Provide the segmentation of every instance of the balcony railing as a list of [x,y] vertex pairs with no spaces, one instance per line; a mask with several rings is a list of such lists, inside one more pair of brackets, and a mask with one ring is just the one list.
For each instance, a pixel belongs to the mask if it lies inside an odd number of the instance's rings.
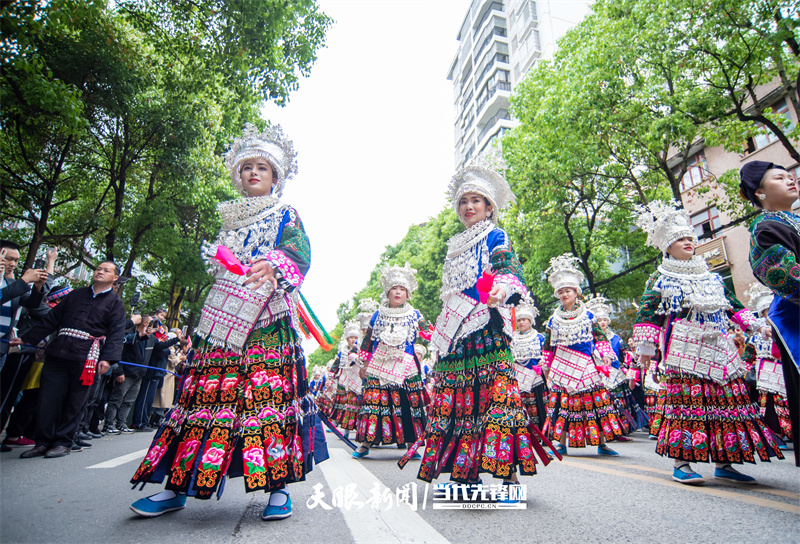
[[500,109],[492,118],[491,117],[480,131],[477,139],[479,143],[484,137],[495,125],[500,119],[506,120],[510,119],[508,110],[504,109]]
[[497,81],[494,85],[488,88],[486,93],[483,97],[479,99],[478,105],[476,109],[477,112],[480,112],[489,99],[491,99],[498,90],[503,91],[511,91],[511,86],[510,82],[504,81]]
[[495,26],[487,29],[486,35],[474,56],[478,59],[485,48],[490,42],[494,36],[498,36],[507,37],[507,29],[503,27]]
[[502,12],[504,7],[502,2],[492,2],[482,17],[480,21],[475,28],[473,36],[473,39],[475,39],[484,23],[485,23],[492,14],[492,11],[495,10]]
[[494,56],[490,58],[481,72],[480,76],[475,79],[475,89],[479,88],[482,82],[485,77],[494,66],[498,62],[509,63],[509,54],[497,52]]

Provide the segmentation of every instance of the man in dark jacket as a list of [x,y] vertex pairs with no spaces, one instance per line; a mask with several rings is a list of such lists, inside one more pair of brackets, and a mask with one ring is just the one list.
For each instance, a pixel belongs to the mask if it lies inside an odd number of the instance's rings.
[[95,270],[92,286],[73,290],[37,324],[22,336],[11,341],[12,345],[35,345],[51,333],[57,333],[55,339],[48,344],[40,381],[40,394],[35,448],[22,453],[21,457],[62,457],[70,453],[84,405],[96,372],[105,373],[112,363],[116,363],[120,358],[122,350],[125,310],[123,302],[110,288],[120,273],[114,262],[101,262]]
[[165,349],[179,341],[160,342],[153,333],[155,332],[151,327],[152,317],[143,315],[141,323],[137,327],[135,332],[126,336],[124,340],[125,347],[123,361],[133,363],[138,366],[120,364],[112,373],[115,384],[106,407],[104,432],[109,434],[132,433],[132,429],[128,428],[126,423],[129,412],[138,395],[144,377],[148,369],[154,349]]

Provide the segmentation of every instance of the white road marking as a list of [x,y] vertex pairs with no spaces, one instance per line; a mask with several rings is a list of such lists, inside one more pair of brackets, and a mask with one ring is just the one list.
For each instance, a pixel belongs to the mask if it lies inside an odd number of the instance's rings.
[[[390,508],[383,504],[378,510],[367,506],[363,508],[340,509],[356,544],[372,544],[376,542],[389,542],[401,544],[429,543],[450,544],[448,540],[438,532],[407,504],[394,502]],[[321,470],[331,490],[353,484],[357,485],[358,499],[365,502],[376,482],[380,485],[382,494],[388,490],[394,496],[394,491],[389,489],[362,464],[351,457],[349,450],[329,448],[330,459],[316,467]],[[330,503],[330,494],[326,493],[326,502]]]
[[149,449],[144,449],[112,459],[101,463],[86,467],[88,469],[100,469],[113,468],[138,459],[142,459]]

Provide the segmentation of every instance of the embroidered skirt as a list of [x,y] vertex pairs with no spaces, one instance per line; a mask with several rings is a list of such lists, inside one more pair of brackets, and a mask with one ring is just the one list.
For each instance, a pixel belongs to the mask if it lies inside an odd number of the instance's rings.
[[633,394],[626,381],[620,384],[610,392],[614,398],[614,404],[618,412],[623,435],[627,435],[648,424],[649,418],[636,401],[633,396]]
[[502,324],[498,318],[492,320],[485,328],[471,334],[457,342],[452,352],[436,363],[432,414],[425,434],[424,451],[418,478],[428,483],[443,473],[450,473],[455,481],[475,481],[481,472],[489,472],[493,477],[506,479],[518,472],[524,475],[535,475],[537,462],[534,450],[545,465],[549,462],[539,442],[541,432],[529,419],[522,405],[508,339],[502,331]]
[[533,387],[530,392],[521,392],[521,397],[523,405],[527,413],[529,420],[541,428],[545,424],[547,412],[546,408],[547,404],[547,386],[544,382]]
[[176,406],[168,413],[141,465],[131,480],[135,484],[142,482],[160,483],[167,477],[166,489],[186,493],[201,499],[208,499],[216,492],[221,493],[221,485],[226,476],[233,477],[244,476],[245,492],[282,489],[286,484],[304,479],[306,471],[301,437],[299,433],[296,391],[299,380],[304,380],[302,347],[288,320],[282,319],[266,327],[253,331],[241,356],[209,346],[203,348],[184,377]]
[[769,461],[770,456],[783,457],[773,439],[772,433],[762,419],[757,408],[749,399],[745,382],[740,377],[722,386],[711,380],[680,374],[668,374],[663,382],[664,398],[659,403],[662,419],[659,426],[656,452],[661,455],[690,462],[755,463],[756,455],[763,461]]
[[553,386],[549,393],[547,424],[549,431],[548,437],[555,441],[561,441],[565,436],[568,441],[568,446],[580,448],[590,445],[597,446],[601,443],[600,432],[608,443],[623,434],[618,412],[614,406],[613,396],[601,385],[586,391],[570,393],[558,386]]
[[[663,388],[658,390],[646,388],[644,389],[645,401],[645,405],[644,409],[648,419],[648,426],[651,434],[655,435],[657,433],[656,424],[656,417],[658,413],[658,404],[659,398],[663,396]],[[658,416],[659,422],[660,420],[660,416]]]
[[776,436],[785,437],[787,441],[792,442],[792,431],[788,404],[782,396],[771,392],[759,391],[759,403],[760,413],[765,422]]
[[423,384],[419,374],[406,379],[403,385],[388,383],[381,385],[379,379],[367,376],[362,393],[362,405],[359,415],[356,438],[356,442],[367,442],[374,445],[412,444],[423,434],[427,420],[424,411],[422,391]]
[[355,430],[357,425],[361,402],[361,398],[357,393],[347,390],[342,386],[338,386],[337,394],[334,399],[334,411],[331,419],[335,422],[337,426],[346,431]]

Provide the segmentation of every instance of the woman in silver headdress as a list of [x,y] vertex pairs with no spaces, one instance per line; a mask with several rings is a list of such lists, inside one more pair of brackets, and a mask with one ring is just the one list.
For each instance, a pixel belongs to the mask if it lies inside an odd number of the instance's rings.
[[359,410],[361,405],[362,381],[359,375],[360,365],[358,361],[358,343],[362,336],[362,329],[356,320],[345,323],[339,350],[332,366],[332,371],[337,381],[337,388],[334,400],[333,414],[331,418],[334,423],[342,429],[345,437],[357,427]]
[[141,516],[152,517],[184,507],[187,495],[203,500],[221,494],[226,477],[243,476],[246,492],[271,491],[269,502],[261,517],[266,520],[283,519],[291,515],[291,501],[285,485],[304,479],[312,463],[303,444],[310,431],[301,432],[300,424],[306,392],[304,357],[296,326],[296,297],[310,265],[310,246],[297,210],[279,200],[286,181],[296,173],[295,151],[278,125],[261,134],[250,125],[225,156],[234,187],[244,197],[218,205],[224,222],[215,245],[205,249],[216,281],[205,303],[197,330],[206,342],[183,377],[178,402],[158,431],[131,483],[160,483],[167,479],[165,491],[136,501],[131,508]]
[[426,424],[423,397],[423,386],[420,363],[417,359],[414,346],[420,331],[427,331],[427,324],[419,311],[409,304],[408,300],[417,288],[416,272],[407,263],[405,267],[393,266],[384,268],[381,279],[383,298],[381,305],[371,318],[362,342],[359,356],[363,364],[361,375],[364,381],[356,439],[362,445],[351,454],[355,458],[365,457],[373,445],[387,445],[394,444],[403,449],[411,447],[422,434]]
[[[761,415],[774,434],[790,442],[793,440],[790,412],[786,399],[787,393],[783,366],[779,347],[773,341],[771,328],[765,327],[749,337],[742,359],[755,376],[755,386]],[[767,287],[757,282],[753,282],[745,295],[749,296],[749,308],[754,312],[761,326],[766,325],[769,308],[774,298],[774,293]],[[780,449],[787,449],[785,444]]]
[[556,451],[561,454],[567,454],[567,441],[570,448],[584,448],[588,444],[597,447],[598,455],[617,456],[617,452],[608,447],[606,443],[619,438],[622,432],[618,411],[603,378],[610,376],[616,356],[600,326],[593,322],[594,315],[579,298],[584,275],[576,266],[577,259],[568,253],[551,259],[548,278],[560,303],[548,321],[546,327],[542,361],[549,388],[547,423],[548,435],[557,442]]
[[663,376],[664,396],[659,401],[660,422],[656,453],[674,459],[673,480],[688,485],[702,484],[705,480],[690,467],[692,462],[715,462],[715,478],[741,483],[755,483],[755,479],[733,469],[732,464],[755,463],[756,456],[766,462],[773,455],[782,456],[771,432],[762,419],[757,408],[749,399],[739,352],[728,334],[728,326],[731,321],[752,334],[758,328],[755,318],[725,287],[721,277],[709,271],[705,259],[694,254],[697,239],[688,213],[668,203],[654,201],[640,211],[638,224],[648,235],[647,243],[662,250],[663,259],[657,270],[648,280],[639,308],[633,334],[642,365],[647,370],[658,345],[664,355],[658,370]]
[[532,300],[525,300],[516,307],[515,313],[517,329],[514,333],[511,345],[521,397],[529,418],[540,427],[544,425],[546,418],[546,404],[547,386],[544,380],[542,368],[540,364],[544,336],[533,327],[538,310],[534,305]]
[[[511,486],[518,481],[518,473],[535,475],[537,462],[534,451],[545,464],[550,462],[540,444],[541,432],[529,419],[522,405],[510,345],[512,333],[511,310],[527,293],[520,264],[511,247],[508,235],[495,224],[499,210],[511,202],[514,196],[504,178],[488,165],[476,162],[457,173],[450,185],[450,200],[466,230],[449,239],[440,296],[443,306],[431,339],[431,349],[438,358],[434,367],[435,382],[432,414],[425,434],[425,447],[418,478],[429,482],[443,473],[451,473],[451,482],[440,485],[448,494],[455,483],[480,484],[480,473],[487,472]],[[412,447],[400,463],[401,468],[414,452]]]

